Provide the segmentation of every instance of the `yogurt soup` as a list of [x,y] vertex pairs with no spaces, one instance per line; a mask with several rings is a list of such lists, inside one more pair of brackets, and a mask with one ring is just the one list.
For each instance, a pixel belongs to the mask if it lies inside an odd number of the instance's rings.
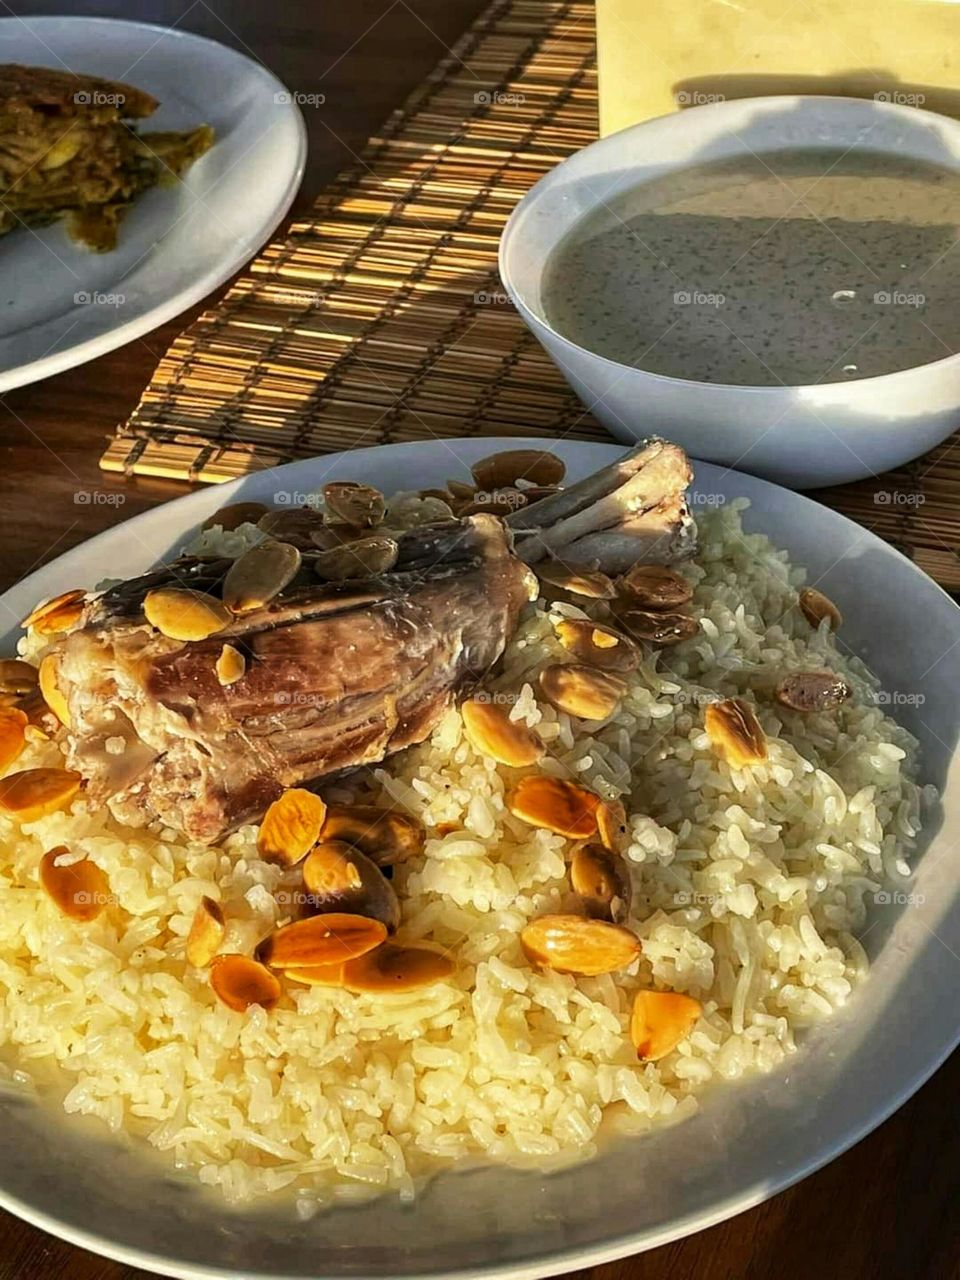
[[545,271],[542,297],[545,319],[557,332],[588,350],[646,371],[697,381],[746,385],[800,385],[882,375],[942,359],[960,350],[960,172],[880,152],[794,149],[701,164],[625,190],[576,224],[552,254]]

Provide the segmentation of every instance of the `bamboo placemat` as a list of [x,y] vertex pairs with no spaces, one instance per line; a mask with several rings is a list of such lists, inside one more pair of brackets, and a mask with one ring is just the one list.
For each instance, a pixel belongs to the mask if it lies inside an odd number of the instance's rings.
[[[457,436],[509,435],[609,439],[605,430],[585,411],[503,294],[496,268],[498,238],[509,213],[526,190],[558,162],[598,136],[593,4],[552,0],[495,0],[454,49],[315,204],[313,211],[262,253],[216,308],[205,313],[172,344],[128,423],[119,431],[101,460],[103,469],[215,483],[299,457],[365,445]],[[946,587],[960,590],[960,453],[952,450],[958,436],[900,473],[824,492],[822,498],[896,544]]]

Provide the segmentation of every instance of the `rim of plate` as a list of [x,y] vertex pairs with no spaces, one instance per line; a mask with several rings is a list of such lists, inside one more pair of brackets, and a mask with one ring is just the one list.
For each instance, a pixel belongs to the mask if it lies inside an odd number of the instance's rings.
[[[811,1156],[721,1198],[709,1211],[693,1211],[673,1219],[658,1230],[626,1231],[596,1245],[559,1249],[524,1262],[493,1262],[448,1270],[399,1270],[392,1274],[405,1280],[483,1280],[495,1276],[534,1280],[613,1261],[667,1244],[716,1225],[766,1201],[824,1167],[890,1118],[939,1068],[960,1043],[960,1023],[943,1039],[932,1055],[927,1054],[874,1111],[861,1120],[838,1131]],[[365,459],[399,450],[416,453],[444,446],[457,461],[466,463],[500,447],[573,450],[573,464],[580,450],[605,449],[611,461],[627,448],[596,442],[520,437],[449,438],[375,446],[307,458],[248,474],[220,485],[210,485],[165,502],[100,532],[31,574],[0,595],[0,606],[28,591],[32,600],[37,599],[30,586],[51,576],[59,565],[88,557],[98,545],[106,543],[121,528],[163,523],[171,507],[186,517],[177,523],[180,538],[205,516],[204,508],[217,509],[242,491],[243,487],[268,475],[282,480],[325,463],[333,473],[345,459]],[[111,1259],[181,1280],[225,1280],[238,1274],[233,1268],[174,1260],[147,1250],[118,1244],[105,1236],[70,1225],[8,1193],[0,1182],[0,1207],[58,1238]],[[691,459],[695,474],[693,488],[703,481],[787,495],[823,517],[824,511],[886,551],[954,609],[960,623],[960,606],[930,577],[892,545],[845,516],[785,487],[724,466]],[[250,1280],[304,1280],[287,1272],[257,1271]],[[354,1272],[349,1280],[384,1280],[383,1273]]]
[[250,56],[212,38],[161,24],[129,19],[64,14],[22,17],[14,16],[0,17],[0,33],[7,27],[15,30],[71,25],[80,29],[106,26],[114,30],[119,26],[161,38],[168,36],[185,42],[211,46],[247,67],[276,93],[286,94],[290,100],[283,105],[296,128],[296,157],[271,209],[247,242],[213,264],[187,287],[106,333],[84,340],[0,373],[0,395],[86,363],[148,333],[187,310],[225,282],[263,246],[288,212],[303,179],[307,152],[307,133],[302,114],[286,87],[273,72]]

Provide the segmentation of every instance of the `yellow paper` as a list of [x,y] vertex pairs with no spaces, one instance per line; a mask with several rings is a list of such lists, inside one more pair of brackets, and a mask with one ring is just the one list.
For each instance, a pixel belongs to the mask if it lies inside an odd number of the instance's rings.
[[777,94],[835,94],[897,102],[960,117],[960,3],[943,0],[748,0],[742,4],[721,0],[596,0],[600,88],[600,126],[603,136],[647,118],[712,101]]

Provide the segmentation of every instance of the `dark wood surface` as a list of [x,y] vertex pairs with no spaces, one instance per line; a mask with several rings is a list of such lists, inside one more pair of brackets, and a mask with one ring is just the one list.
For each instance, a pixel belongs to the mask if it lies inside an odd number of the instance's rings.
[[[590,1271],[591,1280],[849,1280],[940,1278],[960,1275],[960,1213],[957,1178],[960,1137],[960,1057],[955,1056],[911,1101],[874,1133],[824,1169],[758,1208],[676,1244]],[[303,208],[428,71],[482,6],[482,0],[355,0],[347,4],[300,0],[181,0],[56,0],[52,3],[0,2],[0,14],[79,13],[129,17],[182,26],[252,53],[295,91],[326,94],[323,112],[304,108],[311,143],[307,175],[297,208]],[[169,342],[194,316],[191,312],[106,357],[0,399],[0,589],[116,520],[183,493],[186,486],[164,481],[127,481],[100,473],[96,462],[113,427],[128,415]],[[129,1280],[149,1274],[80,1251],[8,1215],[0,1214],[0,1280]],[[955,1020],[956,1008],[941,1011]]]

